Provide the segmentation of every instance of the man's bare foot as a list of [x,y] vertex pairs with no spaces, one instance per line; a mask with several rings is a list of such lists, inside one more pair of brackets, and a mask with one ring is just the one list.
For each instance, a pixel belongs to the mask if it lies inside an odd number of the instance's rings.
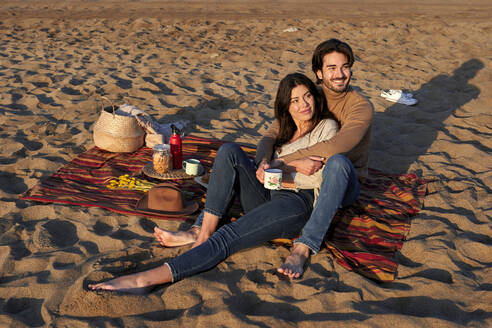
[[154,229],[154,236],[157,241],[164,247],[175,247],[187,245],[196,242],[198,236],[200,231],[200,227],[193,227],[187,231],[178,231],[174,232],[161,229],[156,226]]
[[192,248],[194,248],[204,243],[215,231],[217,227],[219,219],[219,217],[210,213],[204,211],[204,215],[202,225],[198,233],[197,237],[192,246]]
[[191,248],[193,249],[194,248],[204,243],[210,236],[211,235],[204,235],[200,234],[197,239],[193,244]]
[[202,244],[206,241],[208,240],[208,238],[215,232],[212,230],[207,230],[203,228],[203,225],[202,228],[199,232],[195,242],[194,243],[191,248],[194,248]]
[[306,245],[299,243],[293,245],[293,247],[289,255],[282,266],[276,270],[279,272],[291,278],[297,279],[301,277],[304,271],[304,266],[307,259],[308,259],[310,250]]
[[120,277],[104,282],[96,284],[89,284],[88,288],[93,291],[101,290],[125,292],[135,294],[143,294],[149,291],[150,288],[156,285],[166,283],[172,281],[172,276],[168,266],[165,264],[156,268],[141,272]]

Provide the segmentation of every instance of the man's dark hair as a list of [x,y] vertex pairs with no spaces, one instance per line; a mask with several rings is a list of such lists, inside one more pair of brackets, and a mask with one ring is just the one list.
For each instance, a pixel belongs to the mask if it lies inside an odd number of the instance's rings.
[[325,55],[333,52],[338,52],[344,54],[347,58],[349,67],[352,67],[354,60],[354,56],[351,47],[346,43],[334,38],[333,38],[319,44],[316,48],[313,54],[312,61],[312,69],[315,74],[316,78],[316,84],[320,84],[322,81],[318,78],[316,74],[318,70],[322,70],[323,63],[323,59]]

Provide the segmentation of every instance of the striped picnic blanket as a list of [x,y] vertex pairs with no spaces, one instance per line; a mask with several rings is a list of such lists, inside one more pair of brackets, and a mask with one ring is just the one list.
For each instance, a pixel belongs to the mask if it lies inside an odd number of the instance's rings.
[[[393,175],[371,169],[369,178],[361,186],[361,193],[357,202],[352,206],[339,210],[327,235],[325,241],[328,250],[342,266],[377,281],[391,281],[395,279],[398,264],[393,259],[396,252],[401,248],[410,228],[410,217],[416,214],[421,209],[426,190],[425,181],[413,174]],[[143,191],[133,190],[107,189],[109,181],[125,174],[150,181],[159,182],[141,174],[143,166],[151,161],[152,150],[144,147],[133,153],[110,153],[95,147],[79,155],[48,178],[41,181],[20,197],[22,199],[47,202],[99,207],[123,214],[150,216],[161,219],[193,219],[196,215],[181,218],[152,215],[135,210],[135,204],[143,195]],[[211,168],[217,151],[223,141],[188,136],[183,139],[183,159],[198,158],[207,170]],[[202,208],[205,190],[192,179],[172,181],[182,189],[190,192]],[[242,148],[253,157],[255,148],[243,144]],[[232,210],[239,214],[237,207]]]

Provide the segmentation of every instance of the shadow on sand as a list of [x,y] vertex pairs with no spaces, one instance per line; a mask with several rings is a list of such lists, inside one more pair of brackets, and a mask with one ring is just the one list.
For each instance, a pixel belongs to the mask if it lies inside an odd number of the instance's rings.
[[[412,92],[419,102],[416,106],[408,106],[401,104],[394,104],[381,113],[376,113],[374,118],[371,156],[376,158],[380,156],[393,156],[398,159],[393,161],[383,169],[390,170],[396,173],[406,173],[410,168],[411,164],[417,162],[420,156],[428,153],[428,149],[437,138],[439,132],[443,132],[452,139],[458,138],[448,131],[445,124],[445,120],[453,116],[458,117],[457,110],[470,101],[477,98],[481,90],[468,82],[485,66],[479,59],[471,59],[463,64],[454,71],[452,75],[441,74],[433,78],[419,89]],[[481,149],[485,147],[476,140],[474,146]],[[398,153],[392,153],[387,149],[399,149]],[[401,136],[408,134],[408,138]],[[401,144],[402,139],[405,143]]]

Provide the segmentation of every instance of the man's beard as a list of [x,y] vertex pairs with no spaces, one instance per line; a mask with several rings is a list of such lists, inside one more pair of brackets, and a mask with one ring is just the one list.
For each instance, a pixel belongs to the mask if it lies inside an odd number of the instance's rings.
[[[328,84],[326,85],[328,89],[338,93],[341,93],[346,91],[349,85],[350,79],[350,77],[347,77],[343,79],[334,79],[330,80]],[[334,82],[337,81],[343,81],[345,82],[344,86],[340,87],[335,85]]]

